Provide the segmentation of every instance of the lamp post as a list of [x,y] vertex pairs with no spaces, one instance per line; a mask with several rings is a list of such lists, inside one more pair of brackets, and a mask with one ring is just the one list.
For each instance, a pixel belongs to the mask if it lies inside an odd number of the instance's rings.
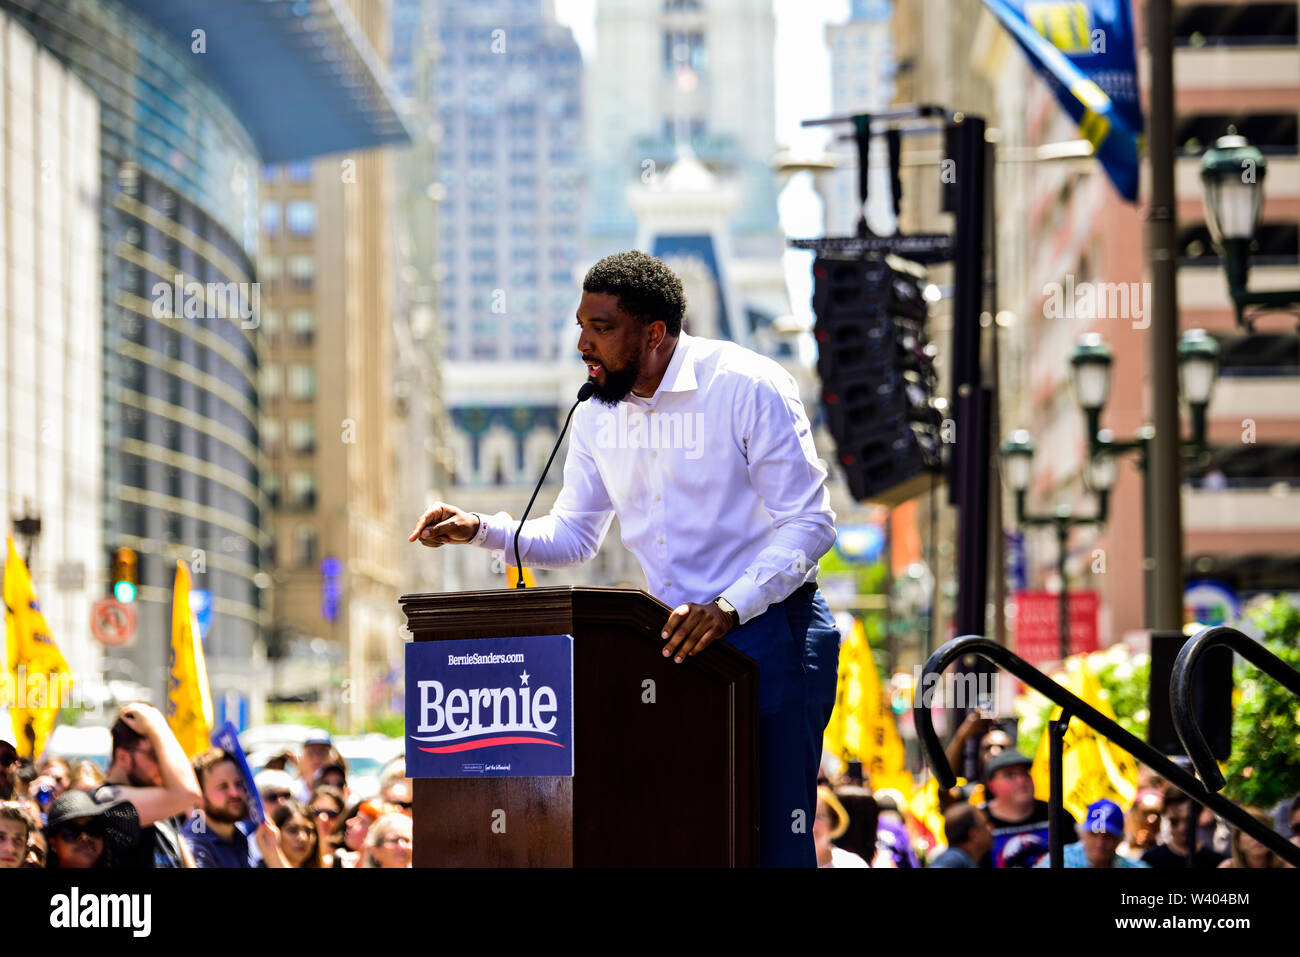
[[38,514],[34,513],[30,501],[26,501],[24,505],[24,516],[13,520],[13,527],[23,544],[23,557],[30,574],[35,575],[32,565],[34,546],[42,531],[42,522]]
[[1057,540],[1057,568],[1060,584],[1058,599],[1058,635],[1060,656],[1063,663],[1069,654],[1069,622],[1067,564],[1069,531],[1072,527],[1091,524],[1102,525],[1107,521],[1109,496],[1115,477],[1115,461],[1105,441],[1095,455],[1091,455],[1086,473],[1087,484],[1097,497],[1097,513],[1092,516],[1074,516],[1068,505],[1060,505],[1053,514],[1031,514],[1026,511],[1026,498],[1030,479],[1034,446],[1031,436],[1026,430],[1018,430],[1010,435],[1000,449],[1005,482],[1014,491],[1016,525],[1023,527],[1054,527]]
[[1230,125],[1226,134],[1202,155],[1201,175],[1207,226],[1214,244],[1221,253],[1238,324],[1253,332],[1253,317],[1247,317],[1247,307],[1257,307],[1255,314],[1272,310],[1295,311],[1300,305],[1300,290],[1282,290],[1251,293],[1247,289],[1250,253],[1262,215],[1263,197],[1262,186],[1268,163],[1260,151]]
[[[1143,517],[1144,622],[1147,628],[1154,627],[1152,593],[1154,586],[1151,523],[1153,513],[1151,479],[1149,467],[1155,430],[1149,422],[1140,427],[1132,439],[1116,440],[1111,431],[1100,427],[1101,413],[1109,398],[1112,355],[1110,347],[1100,335],[1091,332],[1080,339],[1071,356],[1072,384],[1075,397],[1086,417],[1090,460],[1102,454],[1112,458],[1117,455],[1134,454],[1142,477]],[[1206,453],[1206,413],[1218,376],[1219,348],[1216,341],[1201,329],[1184,332],[1177,345],[1179,393],[1189,406],[1192,422],[1192,438],[1178,440],[1181,452],[1199,462]]]

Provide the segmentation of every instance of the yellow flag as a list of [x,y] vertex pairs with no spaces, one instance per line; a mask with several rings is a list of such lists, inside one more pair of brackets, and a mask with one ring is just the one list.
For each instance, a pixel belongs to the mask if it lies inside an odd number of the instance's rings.
[[36,760],[42,752],[72,685],[72,679],[67,663],[50,634],[26,566],[9,536],[3,587],[6,610],[6,635],[7,669],[0,683],[0,705],[8,704],[16,738],[15,745],[20,756]]
[[[1112,800],[1122,808],[1129,808],[1136,794],[1138,768],[1135,759],[1075,717],[1064,735],[1062,766],[1063,806],[1078,820],[1083,821],[1089,805],[1102,798]],[[1109,704],[1101,695],[1101,687],[1085,656],[1076,656],[1066,661],[1067,673],[1055,679],[1106,717],[1114,720],[1114,713]],[[1050,732],[1045,728],[1031,770],[1036,797],[1047,801],[1050,791]],[[1057,720],[1061,710],[1053,708],[1052,720]]]
[[909,809],[915,819],[929,835],[926,848],[931,849],[938,843],[947,843],[943,818],[940,808],[938,780],[930,774],[923,786],[915,788],[909,803]]
[[213,714],[207,675],[199,629],[189,601],[191,580],[188,565],[178,560],[174,591],[166,715],[169,726],[187,755],[191,758],[210,747]]
[[[517,565],[507,564],[507,587],[512,588],[516,588],[519,578]],[[536,587],[535,577],[531,569],[526,566],[523,569],[523,576],[526,588]]]
[[912,778],[905,768],[904,748],[898,734],[892,711],[883,694],[871,648],[861,623],[855,621],[852,631],[841,647],[836,703],[824,739],[824,748],[843,758],[860,760],[874,790],[897,787],[908,800],[912,790]]

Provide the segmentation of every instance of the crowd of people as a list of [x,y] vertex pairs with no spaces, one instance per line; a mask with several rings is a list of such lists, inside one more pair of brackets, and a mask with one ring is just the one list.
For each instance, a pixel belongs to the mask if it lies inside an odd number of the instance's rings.
[[[402,757],[390,762],[381,775],[378,795],[352,795],[346,765],[324,730],[310,733],[299,750],[275,755],[253,780],[266,815],[260,826],[252,826],[250,796],[234,756],[216,747],[188,759],[159,711],[147,704],[123,707],[111,729],[111,754],[106,772],[90,761],[47,756],[37,765],[19,759],[13,744],[0,738],[0,868],[257,868],[406,868],[412,861],[412,789]],[[1034,796],[1030,759],[1016,750],[1007,732],[973,720],[960,728],[949,750],[954,766],[968,740],[976,741],[973,783],[939,794],[944,827],[934,841],[917,839],[921,827],[900,793],[873,790],[855,771],[819,786],[813,837],[821,867],[940,868],[1047,867],[1050,806]],[[1102,799],[1089,806],[1081,822],[1064,810],[1058,823],[1066,838],[1064,866],[1078,868],[1187,868],[1189,852],[1195,868],[1269,868],[1290,866],[1247,833],[1228,825],[1144,768],[1130,808]],[[1300,845],[1300,799],[1298,795],[1269,812],[1248,807],[1251,816]],[[1187,818],[1198,809],[1194,842]]]
[[[825,779],[820,787],[813,833],[820,867],[949,868],[1004,868],[1049,867],[1049,803],[1035,797],[1030,758],[1017,751],[1009,734],[973,713],[954,736],[947,752],[951,766],[960,768],[968,740],[974,744],[974,776],[971,783],[938,794],[943,820],[942,835],[919,834],[925,826],[916,820],[900,793],[885,791],[873,794],[854,767],[835,784]],[[1064,837],[1065,868],[1130,868],[1187,869],[1190,852],[1192,868],[1280,868],[1289,866],[1277,854],[1240,829],[1230,825],[1143,766],[1134,799],[1126,809],[1106,798],[1088,805],[1082,822],[1063,809],[1057,823]],[[1300,845],[1300,794],[1279,803],[1271,813],[1259,808],[1245,808],[1252,817]],[[1188,818],[1197,810],[1194,841]]]
[[353,795],[349,789],[347,765],[324,731],[312,732],[297,751],[277,754],[253,780],[266,815],[260,826],[252,825],[252,800],[234,755],[215,747],[188,759],[159,710],[143,703],[122,708],[111,729],[111,751],[106,772],[90,761],[69,762],[58,756],[45,756],[39,765],[19,759],[13,744],[0,738],[0,868],[356,868],[406,868],[412,861],[412,789],[401,757],[383,768],[377,795]]

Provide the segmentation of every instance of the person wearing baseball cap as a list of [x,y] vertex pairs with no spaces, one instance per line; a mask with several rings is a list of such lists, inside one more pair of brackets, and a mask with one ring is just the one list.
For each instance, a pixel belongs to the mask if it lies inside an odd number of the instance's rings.
[[[1035,798],[1033,780],[1029,774],[1032,760],[1014,749],[1007,749],[990,758],[984,767],[987,802],[978,808],[987,816],[993,835],[993,847],[981,862],[981,867],[1032,867],[1048,856],[1050,811],[1048,802]],[[1073,841],[1077,821],[1063,808],[1058,823],[1066,840]]]
[[298,762],[298,767],[300,776],[295,795],[304,806],[310,802],[311,793],[317,782],[317,778],[322,769],[330,762],[332,755],[332,741],[329,732],[324,729],[313,729],[306,735]]
[[[1150,868],[1147,864],[1140,861],[1135,862],[1115,853],[1124,835],[1124,817],[1121,809],[1115,802],[1105,799],[1101,799],[1088,806],[1084,822],[1078,826],[1079,842],[1065,846],[1063,863],[1065,868],[1088,868],[1099,869],[1122,868]],[[1038,862],[1037,867],[1049,867],[1047,860]]]

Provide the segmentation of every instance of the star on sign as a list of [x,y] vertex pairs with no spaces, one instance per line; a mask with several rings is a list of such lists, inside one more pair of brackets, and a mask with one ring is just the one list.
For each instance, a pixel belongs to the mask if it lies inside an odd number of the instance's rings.
[[530,676],[526,670],[520,675],[521,686],[528,686],[528,680]]

